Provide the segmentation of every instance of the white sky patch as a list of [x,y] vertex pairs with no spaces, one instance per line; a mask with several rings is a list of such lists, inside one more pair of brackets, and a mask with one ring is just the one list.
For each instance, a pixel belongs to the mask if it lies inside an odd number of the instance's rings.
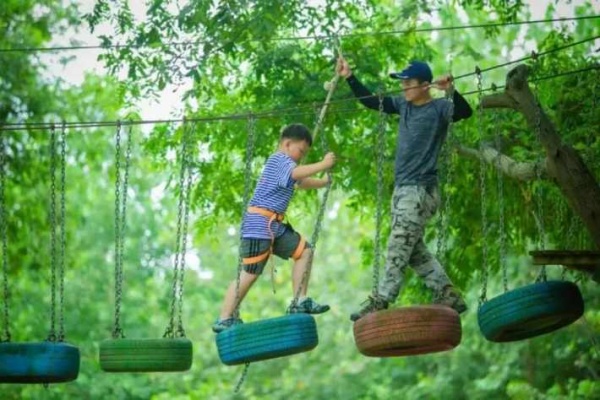
[[230,226],[227,231],[227,233],[229,236],[233,236],[236,235],[237,231],[236,227]]

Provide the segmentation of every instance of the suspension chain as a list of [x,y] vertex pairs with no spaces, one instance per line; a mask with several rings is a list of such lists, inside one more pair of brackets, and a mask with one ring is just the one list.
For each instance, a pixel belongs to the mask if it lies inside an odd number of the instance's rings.
[[117,127],[115,148],[116,146],[115,157],[116,173],[115,186],[115,323],[112,336],[116,339],[124,337],[124,332],[120,325],[120,315],[123,287],[123,269],[124,237],[126,222],[127,197],[132,140],[131,128],[129,129],[126,147],[125,166],[122,187],[121,189],[121,165],[120,161],[121,157],[121,132],[122,126],[119,120]]
[[[248,116],[247,125],[247,132],[248,136],[246,142],[246,144],[244,178],[244,188],[243,193],[241,215],[243,220],[250,198],[252,175],[252,162],[254,153],[255,141],[255,136],[256,118],[251,112]],[[239,304],[240,296],[239,292],[240,280],[243,262],[241,257],[238,257],[238,265],[236,281],[236,296],[235,301],[236,307],[234,313],[234,317],[239,317]],[[242,239],[242,223],[240,226],[240,242]]]
[[[542,201],[543,193],[542,174],[542,170],[544,163],[544,157],[542,157],[535,169],[538,187],[534,194],[535,198],[538,217],[536,220],[538,231],[538,248],[542,249],[546,248],[546,240],[544,216],[544,211]],[[536,108],[535,125],[535,134],[538,141],[540,140],[541,134],[541,106],[537,94],[537,87],[532,90]],[[545,265],[541,267],[540,272],[535,282],[544,282],[547,280],[546,267]],[[533,63],[537,64],[538,62],[537,54],[533,51],[532,56]]]
[[482,232],[482,263],[483,267],[482,280],[482,289],[479,301],[480,306],[487,301],[487,287],[489,271],[487,238],[488,234],[487,209],[486,186],[486,167],[483,158],[483,153],[484,147],[483,140],[484,136],[483,131],[483,118],[482,95],[482,76],[480,68],[477,65],[476,69],[478,100],[478,116],[477,120],[478,124],[477,128],[479,135],[479,145],[481,153],[480,170],[479,178],[480,182],[481,210]]
[[[507,246],[505,220],[504,178],[502,171],[501,146],[502,148],[499,118],[499,114],[497,111],[493,113],[493,120],[492,125],[495,130],[495,138],[497,153],[495,161],[496,165],[497,181],[497,189],[499,216],[499,266],[502,272],[502,277],[503,287],[505,294],[508,290],[508,275],[506,259],[507,257]],[[493,92],[497,89],[496,85],[492,85]]]
[[60,178],[61,182],[60,191],[60,252],[59,275],[59,326],[58,341],[62,343],[65,339],[64,320],[64,292],[65,270],[66,240],[66,125],[63,121],[60,134],[60,151],[61,173]]
[[384,161],[385,139],[386,115],[383,109],[383,92],[380,90],[378,94],[379,100],[379,117],[378,130],[376,138],[376,172],[377,176],[376,189],[376,221],[374,245],[374,258],[373,281],[373,287],[372,292],[374,297],[378,298],[379,277],[382,257],[381,244],[381,235],[383,212],[383,173]]
[[[254,152],[255,142],[256,118],[251,112],[248,116],[247,127],[248,137],[246,143],[245,165],[244,174],[244,187],[241,212],[242,220],[249,202],[250,198],[252,171],[252,163]],[[238,259],[238,265],[236,283],[236,294],[235,301],[236,307],[234,313],[234,318],[239,318],[239,305],[240,297],[239,290],[242,267],[242,259],[240,255]],[[245,363],[243,371],[234,389],[234,393],[238,393],[246,378],[249,371],[250,363]],[[242,228],[240,224],[240,242],[242,238]]]
[[2,238],[2,258],[3,292],[3,331],[0,337],[0,342],[10,342],[11,338],[10,330],[9,309],[9,297],[10,295],[8,285],[8,229],[6,203],[6,172],[8,163],[7,160],[5,135],[0,135],[0,234]]
[[[189,130],[188,125],[184,119],[182,130],[180,156],[180,170],[178,186],[179,186],[178,211],[173,273],[172,296],[171,301],[169,323],[164,335],[164,337],[175,338],[175,321],[176,305],[178,293],[179,286],[183,261],[182,260],[185,256],[182,252],[182,243],[184,211],[184,204],[187,204],[186,195],[187,197],[186,176],[188,169],[187,163],[188,159],[188,142]],[[183,328],[180,323],[178,334],[183,334]],[[181,314],[181,308],[178,312]],[[178,320],[181,321],[181,315]]]
[[56,170],[56,129],[54,125],[52,125],[50,135],[50,173],[51,177],[49,217],[50,221],[50,232],[51,238],[50,242],[51,274],[51,294],[50,317],[50,328],[47,340],[52,342],[56,342],[56,333],[55,329],[56,321],[56,260],[57,256],[56,241],[56,178],[55,174]]
[[183,301],[184,279],[186,263],[187,243],[189,220],[189,214],[191,197],[192,175],[192,167],[190,162],[191,158],[191,135],[195,130],[195,123],[192,123],[190,128],[188,129],[187,138],[188,143],[186,157],[186,172],[187,174],[185,188],[184,211],[184,217],[182,237],[181,255],[180,264],[178,304],[178,326],[177,333],[179,337],[185,337],[185,333],[182,320],[183,308]]
[[455,139],[453,133],[453,127],[454,103],[453,99],[454,93],[454,85],[448,93],[447,99],[449,106],[449,118],[446,136],[447,140],[443,150],[442,162],[444,170],[444,184],[448,189],[444,194],[444,200],[443,205],[439,211],[439,216],[437,225],[438,229],[438,235],[436,255],[439,261],[446,253],[447,249],[447,235],[449,228],[450,214],[452,195],[450,188],[454,171],[454,163],[452,163],[451,150],[451,146],[455,144]]

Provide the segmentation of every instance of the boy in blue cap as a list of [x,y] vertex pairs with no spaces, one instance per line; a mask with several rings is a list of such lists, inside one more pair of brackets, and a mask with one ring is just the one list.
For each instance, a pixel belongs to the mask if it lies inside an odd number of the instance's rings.
[[[434,293],[434,303],[449,306],[461,314],[467,308],[463,299],[453,285],[440,263],[427,249],[423,240],[425,226],[440,205],[437,171],[437,162],[440,150],[446,136],[449,121],[457,122],[472,115],[471,107],[457,91],[453,89],[453,102],[444,99],[433,98],[430,93],[431,87],[450,92],[453,88],[450,75],[434,81],[429,65],[420,61],[412,61],[403,71],[390,74],[391,78],[400,80],[403,96],[383,96],[381,104],[385,113],[400,115],[395,163],[395,183],[392,201],[392,224],[388,245],[384,280],[380,282],[377,296],[369,296],[363,308],[350,315],[353,322],[369,313],[387,308],[398,297],[404,278],[406,268],[410,265]],[[338,74],[345,78],[354,94],[366,108],[379,110],[380,100],[354,76],[347,62],[343,57],[339,57],[336,69]]]
[[[284,259],[292,258],[294,262],[292,277],[293,295],[299,294],[298,301],[290,303],[287,313],[321,314],[329,310],[330,306],[319,304],[307,295],[308,277],[308,262],[311,250],[309,243],[288,224],[283,223],[284,215],[296,187],[304,189],[316,189],[325,187],[329,182],[329,178],[311,178],[311,176],[330,169],[335,163],[335,155],[331,152],[326,154],[322,160],[313,164],[297,165],[306,154],[312,144],[312,136],[308,128],[301,124],[290,124],[282,129],[278,150],[268,158],[242,222],[242,237],[239,250],[243,266],[238,281],[232,281],[226,292],[219,317],[211,328],[216,334],[243,321],[235,315],[235,310],[262,272],[270,256],[274,254]],[[306,282],[301,282],[307,273]]]

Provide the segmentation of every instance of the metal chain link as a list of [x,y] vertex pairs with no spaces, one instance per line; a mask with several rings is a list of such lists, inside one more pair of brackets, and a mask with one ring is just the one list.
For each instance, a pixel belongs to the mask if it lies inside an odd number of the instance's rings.
[[186,193],[186,189],[185,184],[186,180],[188,145],[188,125],[184,119],[182,129],[180,156],[180,169],[178,185],[179,189],[177,222],[173,272],[172,294],[169,319],[169,323],[163,336],[173,338],[175,335],[175,319],[177,296],[178,290],[181,260],[184,256],[181,251],[183,226],[184,208]]
[[[252,179],[252,163],[254,154],[256,118],[251,112],[248,116],[247,125],[247,134],[245,158],[244,181],[244,188],[242,202],[242,207],[241,211],[242,221],[250,200],[250,195]],[[239,307],[240,295],[239,290],[241,274],[243,264],[241,256],[238,256],[238,265],[236,281],[236,294],[235,301],[236,307],[234,311],[234,317],[239,317]],[[240,236],[239,234],[240,242],[242,239],[242,222],[240,225]]]
[[56,178],[55,174],[56,170],[56,129],[54,125],[52,125],[50,135],[50,143],[49,147],[50,151],[50,175],[51,179],[50,196],[50,207],[49,211],[50,227],[50,233],[51,237],[50,244],[50,254],[51,262],[50,266],[51,272],[51,294],[50,317],[50,328],[47,340],[52,342],[56,342],[56,333],[55,329],[56,321],[56,260],[57,256],[56,241]]
[[480,68],[477,65],[476,69],[478,100],[478,111],[477,126],[479,137],[479,146],[481,154],[479,180],[480,184],[482,235],[482,263],[483,267],[482,280],[482,289],[479,301],[480,306],[487,301],[487,287],[489,272],[487,239],[488,235],[487,208],[486,185],[486,166],[483,157],[484,144],[483,143],[484,136],[483,129],[482,85],[482,76]]
[[[507,247],[505,219],[504,179],[504,176],[502,172],[501,147],[502,148],[499,118],[499,114],[497,111],[493,113],[493,118],[492,125],[495,130],[495,139],[497,154],[495,159],[496,167],[498,207],[499,213],[498,217],[499,223],[499,267],[502,272],[502,279],[503,287],[505,294],[508,290],[508,273],[506,260],[507,256]],[[495,93],[496,87],[494,84],[492,87]]]
[[184,206],[184,218],[182,236],[182,240],[180,265],[178,303],[178,324],[177,333],[178,337],[185,337],[185,333],[182,320],[183,308],[183,301],[184,279],[186,263],[187,244],[187,240],[189,221],[189,215],[191,196],[192,177],[191,156],[191,133],[195,132],[195,123],[192,123],[190,128],[188,129],[187,138],[188,143],[185,163],[186,165],[186,180]]
[[0,337],[0,342],[10,342],[11,338],[10,329],[9,306],[9,296],[10,296],[8,284],[8,229],[6,203],[6,173],[8,164],[7,160],[5,135],[0,135],[0,232],[2,239],[2,258],[3,292],[3,331]]
[[[256,117],[251,112],[248,116],[247,127],[248,136],[246,142],[245,164],[244,175],[244,189],[243,194],[241,216],[242,214],[242,221],[250,200],[251,183],[252,173],[252,163],[254,154],[255,140]],[[236,307],[234,311],[234,317],[239,319],[239,307],[240,295],[239,290],[241,273],[243,264],[241,255],[239,256],[236,283],[236,294],[235,301]],[[234,393],[238,393],[246,378],[249,371],[250,363],[245,363],[243,371],[234,389]],[[240,226],[240,242],[242,238],[242,223]]]
[[[454,164],[451,155],[451,148],[455,143],[453,132],[454,100],[453,102],[454,92],[453,84],[448,94],[447,99],[449,106],[449,117],[446,135],[446,143],[443,147],[442,152],[442,165],[444,180],[443,185],[450,189],[451,184],[454,173]],[[437,223],[438,234],[437,241],[436,258],[441,259],[445,256],[447,249],[447,235],[449,228],[449,218],[451,206],[452,195],[451,190],[446,191],[448,192],[444,192],[444,200],[438,212],[439,216]],[[442,186],[440,183],[440,191]]]
[[[544,163],[544,158],[542,157],[535,169],[538,187],[534,194],[535,198],[538,217],[536,220],[538,231],[538,248],[542,249],[546,248],[545,219],[542,201],[543,195],[542,174],[542,170]],[[541,139],[541,105],[538,98],[535,86],[532,90],[536,108],[535,123],[535,134],[538,141]],[[544,282],[547,280],[546,267],[547,266],[543,265],[537,278],[536,277],[536,282]],[[537,54],[533,51],[532,55],[532,59],[536,65],[538,62]],[[532,72],[536,73],[536,68],[534,68]]]
[[379,276],[380,272],[382,255],[381,244],[381,234],[383,214],[383,173],[384,161],[385,139],[386,115],[383,106],[383,92],[380,90],[378,94],[379,100],[379,118],[378,129],[376,139],[376,172],[377,176],[376,189],[376,221],[374,244],[374,255],[373,286],[372,292],[374,297],[378,298]]
[[60,154],[61,172],[60,179],[61,183],[60,190],[60,252],[59,275],[59,331],[57,340],[62,343],[65,339],[64,318],[64,292],[65,270],[66,240],[66,123],[63,121],[60,134],[60,145],[61,143]]
[[[122,206],[121,201],[121,174],[120,170],[121,166],[120,162],[121,154],[121,124],[118,120],[115,138],[115,214],[114,218],[115,234],[115,247],[114,251],[115,255],[114,259],[115,265],[115,320],[112,335],[113,339],[123,338],[124,334],[120,324],[120,312],[121,308],[123,275],[122,274],[121,236],[121,210]],[[125,202],[126,196],[126,192],[123,195]]]

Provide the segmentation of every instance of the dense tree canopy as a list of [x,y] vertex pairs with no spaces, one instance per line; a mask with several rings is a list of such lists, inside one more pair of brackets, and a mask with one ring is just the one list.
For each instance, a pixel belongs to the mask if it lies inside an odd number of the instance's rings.
[[[510,289],[534,282],[540,268],[532,265],[526,251],[540,247],[542,237],[549,248],[592,248],[594,244],[581,221],[543,168],[522,179],[496,172],[495,151],[524,167],[544,165],[544,150],[523,116],[511,110],[478,109],[480,98],[492,92],[477,93],[476,66],[484,70],[530,54],[565,48],[523,63],[531,68],[530,85],[563,141],[574,148],[597,178],[600,167],[598,93],[598,40],[598,19],[428,31],[427,28],[531,21],[533,2],[493,1],[287,1],[147,1],[142,18],[132,2],[99,0],[85,17],[76,2],[41,2],[8,0],[0,8],[0,49],[41,48],[70,30],[92,30],[107,48],[101,55],[108,76],[87,75],[83,84],[76,87],[49,79],[38,52],[0,51],[0,128],[18,123],[138,120],[137,103],[183,85],[190,88],[181,99],[186,118],[201,120],[192,124],[194,144],[192,218],[185,288],[184,318],[187,335],[195,344],[193,369],[183,374],[108,374],[101,371],[97,361],[98,342],[110,337],[113,316],[115,127],[67,127],[67,265],[65,307],[67,341],[81,347],[81,372],[76,382],[49,386],[0,385],[1,398],[222,399],[226,398],[321,399],[485,399],[594,399],[600,391],[599,286],[587,276],[567,272],[566,279],[577,280],[586,302],[586,315],[570,327],[532,340],[506,344],[491,344],[480,334],[476,319],[484,262],[489,266],[488,298],[503,293],[502,260]],[[358,77],[372,89],[400,93],[386,75],[416,57],[430,62],[437,76],[450,70],[457,78],[456,85],[477,111],[475,118],[454,125],[450,151],[442,164],[447,231],[432,223],[426,237],[433,251],[441,234],[446,251],[440,256],[469,302],[461,346],[450,352],[420,357],[371,359],[357,353],[348,315],[370,291],[373,260],[374,214],[376,199],[375,133],[379,125],[378,115],[361,107],[343,81],[336,90],[322,133],[340,159],[334,171],[335,185],[315,259],[311,294],[332,304],[332,310],[318,319],[320,345],[310,353],[253,364],[239,395],[232,392],[241,370],[220,364],[210,326],[218,312],[225,286],[235,275],[248,126],[256,130],[252,182],[275,145],[280,127],[289,122],[315,123],[315,115],[324,98],[323,83],[333,78],[336,38]],[[167,324],[175,243],[178,153],[182,124],[155,124],[151,129],[135,126],[125,242],[123,324],[127,337],[159,337]],[[45,340],[49,325],[48,131],[31,126],[23,131],[2,130],[7,153],[8,283],[12,340],[20,341]],[[288,303],[290,272],[285,262],[277,261],[276,294],[271,294],[268,275],[251,291],[241,310],[245,321],[280,315]],[[288,216],[296,228],[309,235],[313,228],[318,192],[297,193]],[[383,126],[386,132],[384,214],[391,194],[397,119],[389,117]],[[553,19],[563,6],[582,18],[600,13],[593,1],[550,2],[544,16]],[[410,279],[397,305],[430,302],[430,296],[419,279]],[[516,63],[483,72],[481,86],[502,85]],[[323,148],[318,140],[308,159],[319,159]],[[486,198],[486,226],[482,225],[481,195]],[[547,268],[551,278],[561,279],[559,266]],[[481,151],[495,155],[481,168]],[[508,242],[504,252],[498,239],[503,234]],[[390,223],[384,218],[384,238]],[[584,68],[586,72],[558,75]]]

